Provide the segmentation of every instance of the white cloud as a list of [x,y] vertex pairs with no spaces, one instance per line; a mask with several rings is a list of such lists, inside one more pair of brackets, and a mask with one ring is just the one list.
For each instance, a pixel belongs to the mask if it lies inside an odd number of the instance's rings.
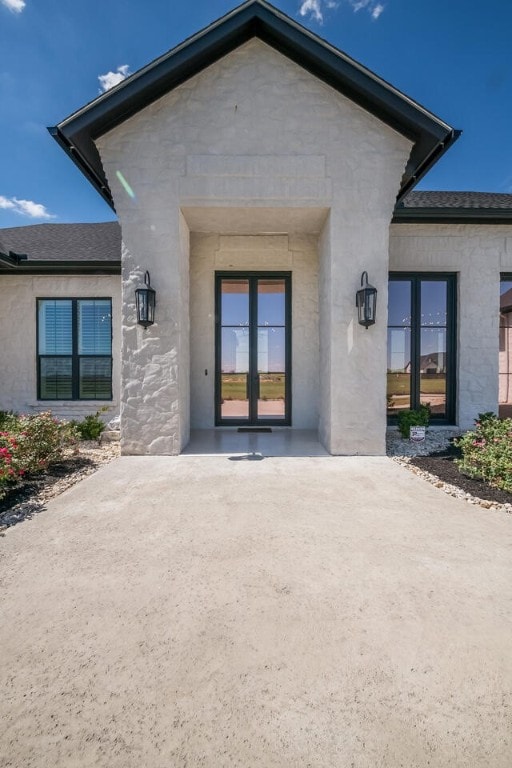
[[349,0],[351,6],[356,13],[363,9],[367,10],[371,16],[372,20],[377,20],[383,12],[385,7],[382,3],[378,2],[375,0]]
[[20,13],[25,8],[26,4],[25,0],[0,0],[3,5],[13,13]]
[[105,74],[98,76],[101,88],[99,92],[101,93],[105,92],[121,82],[130,75],[129,65],[124,65],[118,66],[115,72],[110,71]]
[[[323,13],[324,7],[328,10],[333,10],[339,7],[341,0],[302,0],[298,13],[302,16],[310,15],[310,18],[321,24],[323,23]],[[370,15],[373,20],[377,20],[385,9],[385,5],[377,0],[345,0],[352,8],[355,13],[365,9]]]
[[303,0],[299,10],[300,16],[306,16],[308,13],[312,16],[310,17],[321,23],[323,22],[323,15],[321,11],[321,0]]
[[28,216],[29,218],[48,219],[52,219],[56,217],[49,213],[45,206],[42,204],[28,200],[18,199],[16,197],[8,198],[0,195],[0,209],[10,210],[21,215]]

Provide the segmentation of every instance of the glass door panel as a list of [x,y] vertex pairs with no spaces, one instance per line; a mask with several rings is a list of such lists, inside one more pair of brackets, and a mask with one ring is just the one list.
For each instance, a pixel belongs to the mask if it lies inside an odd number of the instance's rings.
[[283,419],[285,416],[286,374],[285,370],[286,364],[285,327],[258,328],[258,408],[257,413],[259,418],[274,418]]
[[257,320],[258,324],[257,343],[258,389],[257,398],[257,419],[285,419],[286,378],[286,284],[284,279],[258,279],[257,284]]
[[237,420],[249,418],[249,281],[245,279],[225,279],[221,283],[220,369],[220,410],[221,418]]
[[290,420],[289,396],[290,386],[290,331],[288,318],[290,310],[289,276],[262,276],[250,272],[250,276],[238,275],[231,277],[217,275],[217,333],[216,424],[288,424]]

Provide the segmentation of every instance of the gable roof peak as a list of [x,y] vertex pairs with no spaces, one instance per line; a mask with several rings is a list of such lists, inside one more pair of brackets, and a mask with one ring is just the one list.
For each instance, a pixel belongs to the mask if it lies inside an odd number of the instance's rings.
[[399,197],[405,195],[458,137],[459,132],[362,65],[289,17],[265,0],[247,0],[222,17],[144,67],[49,130],[52,135],[106,200],[113,207],[112,197],[96,145],[95,140],[223,57],[255,37],[261,40],[413,142],[410,159],[403,177]]

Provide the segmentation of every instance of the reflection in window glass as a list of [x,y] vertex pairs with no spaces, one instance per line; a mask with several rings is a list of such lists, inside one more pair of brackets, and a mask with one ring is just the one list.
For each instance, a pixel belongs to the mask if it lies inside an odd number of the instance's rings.
[[388,324],[390,327],[395,326],[410,326],[411,322],[411,282],[406,280],[400,281],[395,281],[391,280],[389,283],[388,306]]
[[446,328],[421,328],[421,347],[419,364],[420,368],[420,403],[429,405],[433,416],[444,416],[446,412]]
[[402,410],[410,408],[411,355],[410,350],[410,328],[388,328],[387,393],[388,412],[392,414]]
[[433,419],[445,419],[453,416],[453,389],[448,386],[453,365],[451,359],[453,351],[449,345],[454,322],[454,301],[455,280],[454,276],[439,277],[416,274],[400,278],[393,276],[389,283],[388,316],[387,395],[388,416],[394,416],[403,409],[417,408],[422,404],[429,404]]
[[500,335],[499,342],[499,415],[503,418],[507,418],[512,417],[512,280],[502,280],[500,288],[500,327],[499,331]]
[[447,318],[447,283],[444,281],[438,281],[421,280],[421,326],[446,326]]
[[236,326],[247,326],[249,323],[249,284],[248,280],[242,279],[223,279],[222,284],[221,309],[222,317],[222,325],[227,326],[231,325]]
[[285,326],[285,284],[283,279],[260,279],[258,282],[258,326],[280,325]]

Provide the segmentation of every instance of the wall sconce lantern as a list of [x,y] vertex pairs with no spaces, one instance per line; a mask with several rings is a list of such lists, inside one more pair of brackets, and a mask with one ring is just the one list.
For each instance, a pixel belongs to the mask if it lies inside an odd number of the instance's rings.
[[154,315],[156,300],[156,291],[150,287],[150,276],[149,271],[146,271],[144,278],[145,288],[139,288],[135,290],[136,299],[137,323],[146,328],[154,323]]
[[356,305],[358,312],[358,320],[359,324],[364,325],[367,330],[370,325],[375,324],[376,312],[376,305],[377,289],[368,283],[368,275],[365,270],[361,276],[361,289],[356,292]]

